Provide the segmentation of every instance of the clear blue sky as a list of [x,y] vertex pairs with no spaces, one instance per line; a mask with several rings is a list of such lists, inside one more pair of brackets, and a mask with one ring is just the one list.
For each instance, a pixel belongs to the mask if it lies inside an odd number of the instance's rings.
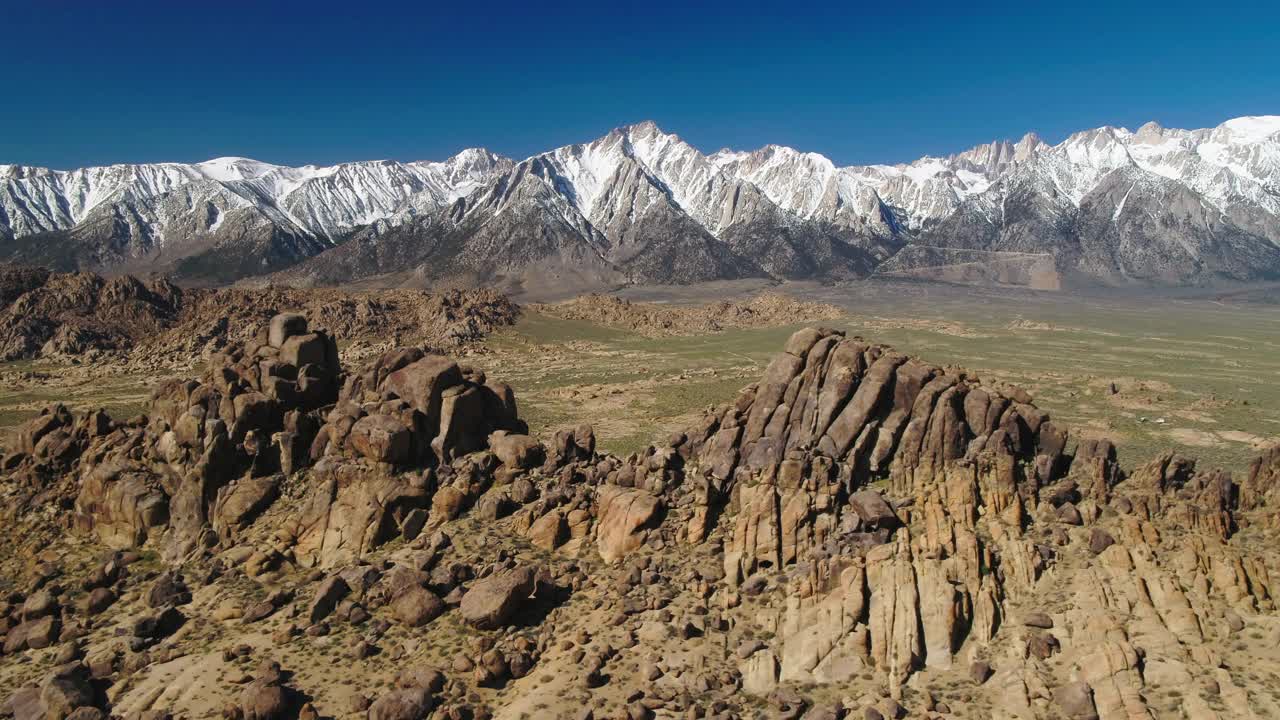
[[193,161],[233,154],[293,165],[380,158],[439,159],[472,145],[519,157],[559,145],[591,139],[616,126],[650,118],[708,152],[726,146],[747,150],[771,142],[824,153],[840,164],[907,161],[1033,130],[1055,142],[1069,131],[1106,124],[1136,126],[1150,119],[1178,128],[1209,126],[1236,115],[1280,113],[1280,3],[1239,3],[1221,0],[1115,3],[1021,2],[733,3],[497,2],[248,2],[0,0],[0,162],[65,167],[116,162]]

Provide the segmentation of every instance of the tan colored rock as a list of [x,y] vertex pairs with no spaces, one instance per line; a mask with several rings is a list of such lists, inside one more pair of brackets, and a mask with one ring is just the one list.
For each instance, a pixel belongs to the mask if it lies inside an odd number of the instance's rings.
[[923,633],[924,661],[928,667],[943,670],[950,669],[957,643],[958,633],[964,619],[962,614],[964,605],[962,595],[951,582],[941,561],[930,559],[917,559],[916,571],[920,604],[921,629]]
[[402,465],[410,462],[412,451],[412,435],[409,429],[399,420],[389,415],[381,414],[367,415],[355,422],[347,436],[347,441],[356,452],[372,461]]
[[1141,718],[1152,717],[1142,697],[1143,680],[1137,669],[1139,660],[1136,652],[1130,643],[1119,641],[1101,641],[1095,651],[1077,663],[1077,671],[1082,679],[1093,691],[1093,700],[1098,717],[1102,720]]
[[277,684],[260,680],[256,680],[245,687],[240,696],[239,708],[245,720],[279,720],[285,716],[290,704],[290,699],[284,688]]
[[287,529],[295,543],[294,552],[299,562],[305,566],[331,567],[352,562],[400,533],[393,518],[406,516],[412,509],[425,507],[430,493],[405,477],[366,467],[331,462],[327,460],[312,471],[312,487]]
[[367,716],[369,720],[416,720],[427,716],[434,703],[430,693],[426,688],[419,687],[394,690],[381,696],[369,707]]
[[250,524],[255,517],[274,502],[278,494],[278,488],[282,479],[278,474],[264,477],[247,477],[238,479],[218,489],[210,519],[214,531],[224,538],[230,538]]
[[110,547],[123,548],[135,547],[144,543],[153,532],[163,529],[169,519],[168,499],[156,477],[133,464],[117,461],[93,467],[85,474],[76,503],[75,523],[78,528],[92,533],[103,543]]
[[642,545],[650,529],[660,521],[664,509],[661,499],[649,492],[641,489],[604,485],[598,488],[596,499],[598,508],[597,535],[597,547],[602,558],[607,562],[614,562]]
[[782,642],[780,658],[780,679],[787,682],[808,683],[838,683],[847,681],[866,668],[869,661],[865,627],[860,633],[855,630],[867,607],[865,568],[860,562],[841,571],[837,586],[829,593],[811,598],[800,597],[798,593],[789,593],[778,635]]
[[426,529],[434,529],[459,516],[470,499],[466,491],[453,485],[449,485],[439,488],[432,499],[430,512],[426,525]]
[[532,567],[521,566],[475,581],[463,596],[459,609],[465,622],[479,629],[495,629],[505,624],[516,610],[529,600],[536,587],[536,574]]
[[1092,690],[1086,682],[1075,682],[1060,687],[1054,690],[1054,700],[1064,717],[1074,720],[1099,720],[1099,716],[1093,700]]
[[328,364],[328,340],[323,334],[313,332],[289,337],[280,347],[280,359],[283,363],[299,368],[309,365],[318,366],[324,366]]
[[904,538],[899,538],[892,560],[868,566],[868,584],[871,588],[870,613],[871,652],[876,665],[888,674],[890,692],[896,696],[910,673],[923,663],[923,647],[920,635],[919,598],[909,544]]
[[504,430],[499,430],[490,434],[488,438],[489,447],[503,464],[510,468],[523,469],[528,469],[541,465],[545,459],[545,447],[535,439],[527,435],[511,433]]
[[444,612],[446,608],[442,600],[429,590],[417,586],[406,589],[398,594],[390,605],[393,616],[401,623],[409,627],[419,627],[433,620]]
[[557,508],[549,512],[536,520],[529,529],[527,534],[532,544],[545,550],[554,550],[566,541],[568,529],[564,514]]
[[463,383],[461,372],[456,363],[440,355],[429,355],[419,360],[392,372],[385,379],[380,389],[390,392],[403,399],[426,416],[426,426],[431,429],[439,426],[444,389]]
[[776,656],[769,650],[765,649],[756,652],[740,663],[739,668],[742,678],[742,691],[748,694],[758,696],[765,696],[777,688],[778,682],[779,665]]
[[895,526],[900,522],[892,509],[880,494],[873,490],[865,490],[854,493],[848,500],[850,508],[858,516],[864,526],[869,528],[890,527]]

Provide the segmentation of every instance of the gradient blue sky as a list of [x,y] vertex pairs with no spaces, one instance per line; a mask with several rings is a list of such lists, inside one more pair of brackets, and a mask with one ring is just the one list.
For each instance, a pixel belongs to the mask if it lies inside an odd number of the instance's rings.
[[75,2],[68,0],[0,1],[4,41],[0,54],[0,162],[66,167],[117,162],[196,161],[229,154],[294,165],[380,158],[439,159],[472,145],[519,157],[562,144],[589,140],[616,126],[650,118],[708,152],[726,146],[747,150],[771,142],[824,153],[840,164],[905,161],[1035,130],[1053,142],[1074,130],[1106,124],[1134,127],[1153,119],[1167,126],[1204,127],[1238,115],[1280,113],[1280,3],[1195,2],[1083,3],[886,2],[880,3],[644,3],[366,2]]

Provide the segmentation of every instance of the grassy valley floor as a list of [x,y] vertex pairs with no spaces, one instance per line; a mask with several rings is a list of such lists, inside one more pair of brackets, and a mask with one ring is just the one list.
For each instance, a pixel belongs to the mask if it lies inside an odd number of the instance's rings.
[[[1169,447],[1200,458],[1201,462],[1242,472],[1258,449],[1280,436],[1280,308],[1273,304],[1220,302],[1209,298],[1092,297],[879,281],[836,287],[797,284],[780,288],[798,298],[839,305],[848,315],[822,323],[936,362],[958,365],[993,381],[1017,384],[1032,392],[1038,405],[1071,427],[1075,436],[1107,436],[1118,442],[1124,464],[1130,468]],[[652,338],[594,324],[527,312],[518,323],[489,339],[495,354],[479,361],[516,386],[536,431],[544,433],[582,421],[593,422],[605,448],[626,453],[688,425],[706,406],[730,400],[741,387],[753,381],[787,336],[804,323],[764,329],[731,329],[697,336]],[[624,292],[634,301],[688,304],[710,300],[694,288],[648,289]]]

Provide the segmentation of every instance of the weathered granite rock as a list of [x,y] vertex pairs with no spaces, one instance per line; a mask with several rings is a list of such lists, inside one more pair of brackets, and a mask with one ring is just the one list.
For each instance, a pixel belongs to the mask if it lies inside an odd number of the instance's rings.
[[520,566],[479,580],[472,584],[463,597],[459,608],[463,618],[469,624],[480,629],[495,629],[507,623],[518,608],[530,598],[536,588],[536,570],[527,566]]

